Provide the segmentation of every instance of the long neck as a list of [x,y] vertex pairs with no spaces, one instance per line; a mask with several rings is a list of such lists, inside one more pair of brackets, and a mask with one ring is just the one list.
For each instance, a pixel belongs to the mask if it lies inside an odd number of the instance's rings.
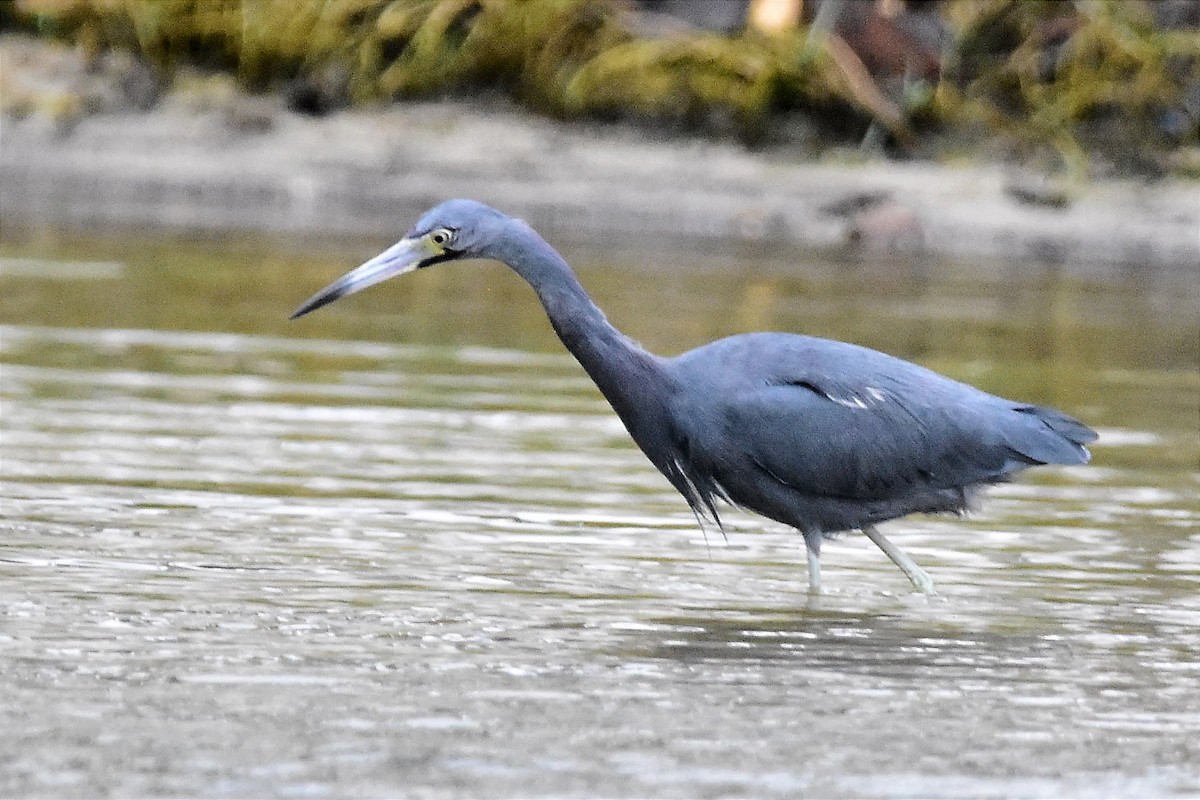
[[647,352],[612,326],[587,293],[563,258],[531,228],[523,222],[513,221],[502,251],[493,255],[507,264],[530,284],[537,294],[559,338],[593,380],[638,442],[644,446],[642,436],[656,420],[666,393],[670,391],[670,382],[661,359]]

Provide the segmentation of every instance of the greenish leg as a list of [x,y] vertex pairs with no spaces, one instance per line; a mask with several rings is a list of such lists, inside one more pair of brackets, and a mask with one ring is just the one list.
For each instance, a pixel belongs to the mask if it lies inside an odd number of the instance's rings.
[[864,526],[861,531],[892,560],[908,578],[914,587],[919,591],[926,594],[935,594],[933,580],[911,558],[887,539],[873,526]]
[[807,556],[808,578],[808,590],[810,594],[821,594],[821,579],[820,558],[819,551],[812,548],[806,548]]

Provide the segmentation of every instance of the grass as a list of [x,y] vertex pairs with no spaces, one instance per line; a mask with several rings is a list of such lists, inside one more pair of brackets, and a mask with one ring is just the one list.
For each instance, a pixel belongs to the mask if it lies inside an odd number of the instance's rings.
[[71,42],[93,56],[113,48],[133,51],[168,81],[184,65],[228,73],[247,91],[268,91],[305,81],[318,83],[333,105],[378,103],[409,97],[500,92],[535,112],[564,118],[636,120],[673,130],[732,136],[751,144],[776,137],[790,114],[812,118],[842,144],[854,144],[874,125],[897,151],[923,152],[946,135],[1001,142],[1011,154],[1050,162],[1071,174],[1085,175],[1097,167],[1137,172],[1194,171],[1200,136],[1200,38],[1194,28],[1159,24],[1152,4],[1138,0],[958,0],[938,7],[951,34],[937,82],[908,79],[899,90],[875,80],[842,37],[802,28],[778,34],[685,32],[653,37],[640,34],[627,4],[616,0],[19,0],[0,23]]

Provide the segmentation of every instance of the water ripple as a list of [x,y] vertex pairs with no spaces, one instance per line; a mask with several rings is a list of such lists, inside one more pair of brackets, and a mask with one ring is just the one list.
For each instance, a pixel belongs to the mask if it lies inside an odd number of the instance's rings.
[[[0,645],[6,653],[6,718],[24,720],[1,750],[0,793],[33,780],[48,793],[188,794],[235,795],[266,791],[378,795],[399,784],[487,786],[497,794],[587,794],[596,785],[624,795],[965,794],[1172,794],[1196,788],[1181,753],[1194,751],[1200,623],[1200,518],[1193,474],[1168,475],[1147,465],[1178,440],[1130,425],[1102,432],[1109,467],[1050,471],[996,489],[984,512],[964,520],[911,518],[888,527],[940,584],[940,597],[914,596],[893,566],[859,536],[847,536],[825,549],[825,596],[804,594],[804,548],[798,535],[761,519],[731,512],[727,534],[700,530],[680,499],[631,446],[621,426],[568,358],[485,348],[422,347],[135,330],[81,330],[7,325],[0,329],[3,356],[0,583]],[[108,788],[87,784],[118,752],[128,765]],[[1012,764],[1031,772],[1025,782],[988,777]],[[295,744],[260,734],[264,724],[286,728]]]

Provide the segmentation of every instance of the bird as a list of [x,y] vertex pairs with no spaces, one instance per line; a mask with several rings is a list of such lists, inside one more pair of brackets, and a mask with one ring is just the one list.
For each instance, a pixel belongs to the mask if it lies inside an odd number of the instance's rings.
[[684,498],[700,524],[715,523],[722,530],[722,506],[741,507],[799,531],[806,546],[809,593],[821,593],[820,555],[823,542],[845,532],[860,531],[892,560],[919,593],[934,594],[930,576],[877,529],[879,524],[915,513],[962,513],[974,507],[984,489],[1035,465],[1082,465],[1091,459],[1086,445],[1098,437],[1092,428],[1056,409],[1004,399],[897,357],[856,344],[792,333],[764,332],[734,334],[673,357],[656,356],[616,329],[589,295],[563,257],[527,223],[474,200],[452,199],[432,207],[398,242],[317,292],[291,314],[292,320],[389,278],[458,259],[487,259],[504,263],[533,288],[558,338],[595,383],[642,452]]

